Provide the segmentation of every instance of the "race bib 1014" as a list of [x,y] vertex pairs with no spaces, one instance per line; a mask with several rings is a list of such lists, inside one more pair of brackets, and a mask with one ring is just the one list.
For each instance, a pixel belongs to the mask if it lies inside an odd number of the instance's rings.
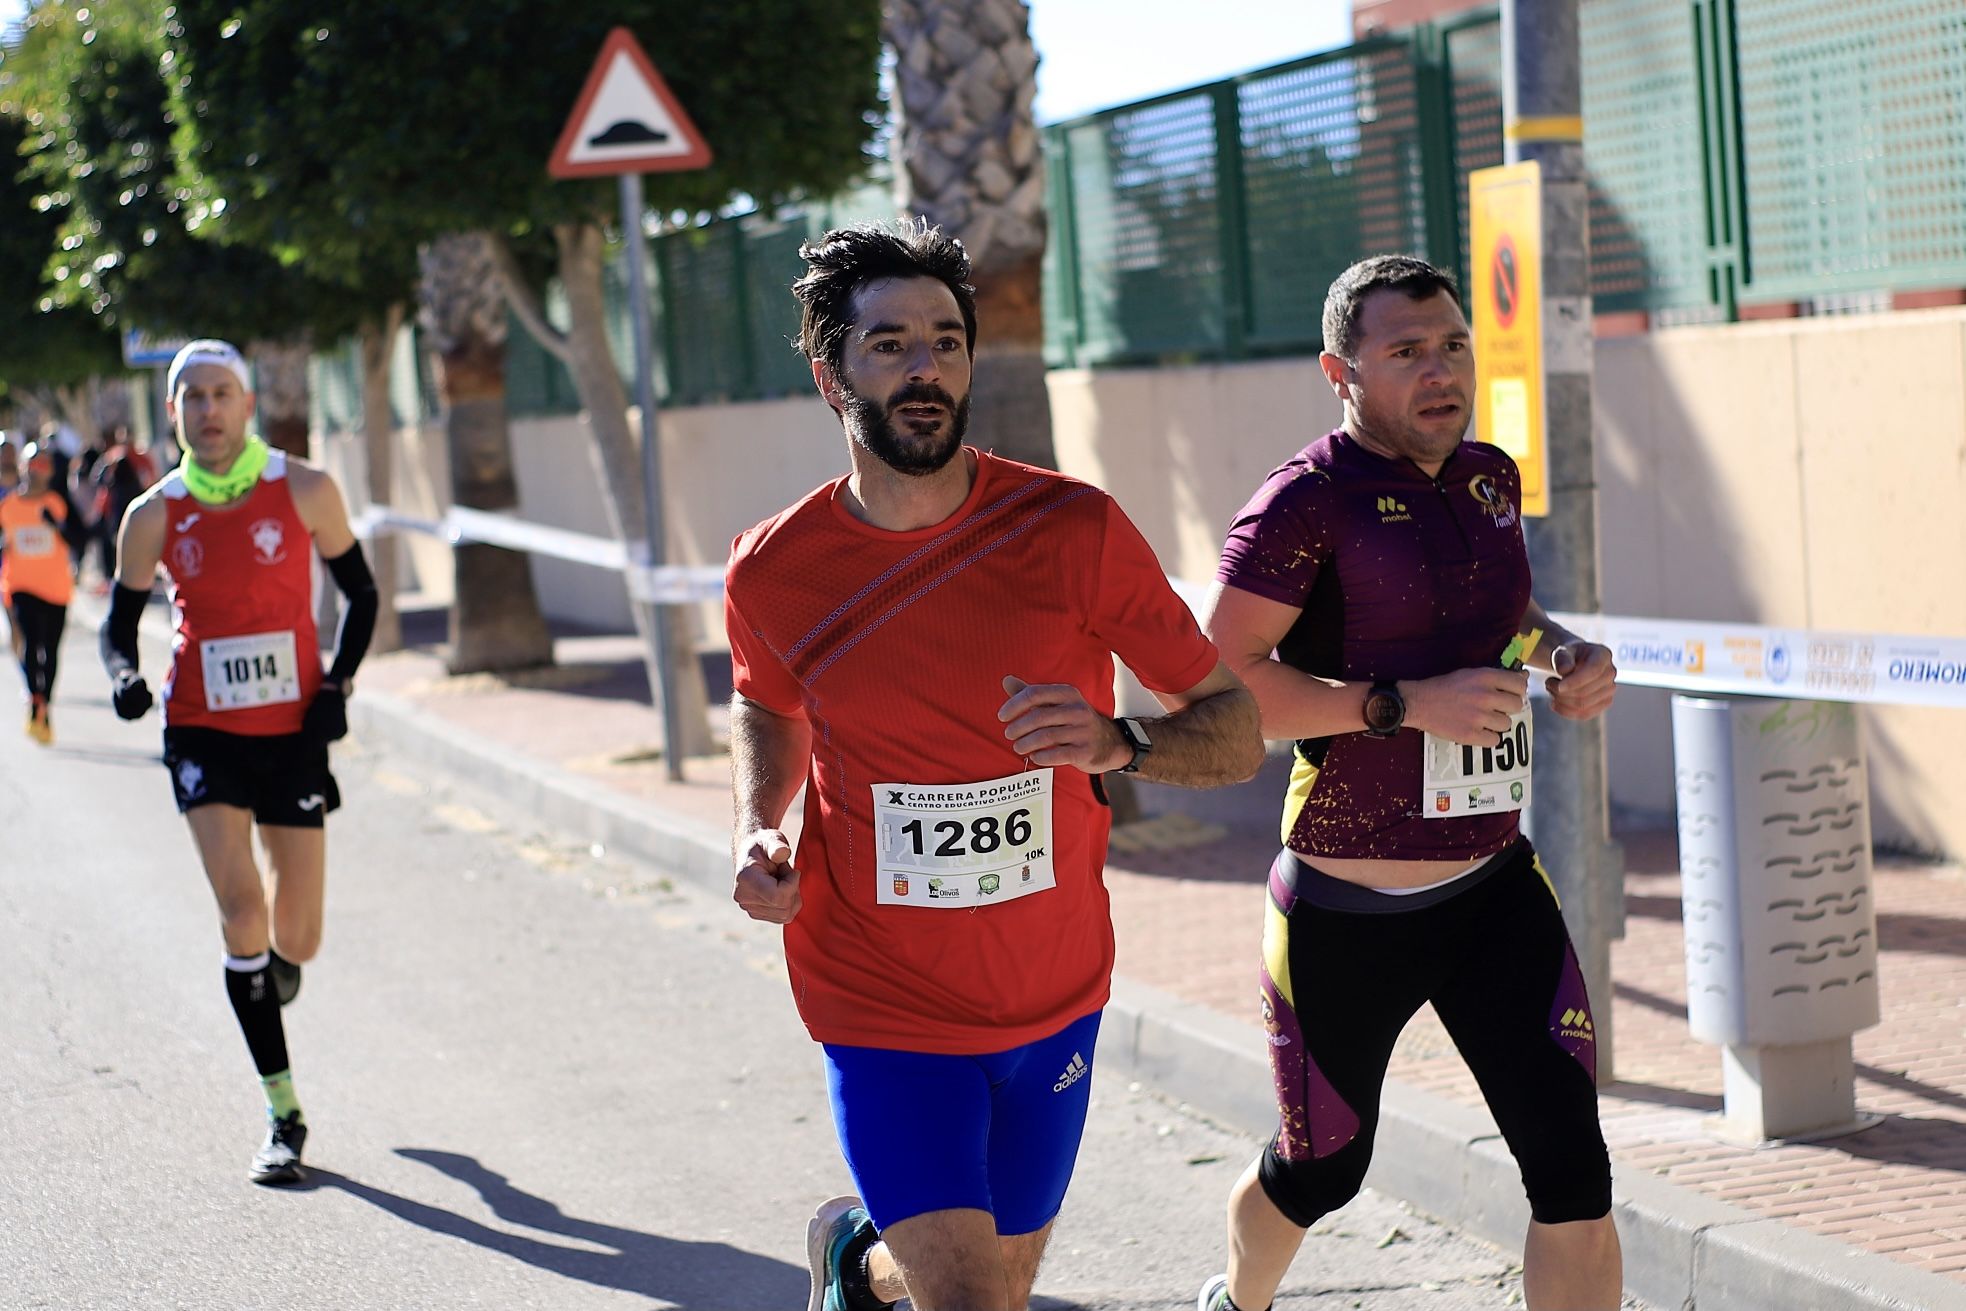
[[210,711],[224,711],[263,705],[295,702],[300,699],[295,634],[289,630],[205,640],[199,644],[207,706]]
[[950,784],[881,783],[873,785],[874,818],[878,835],[877,903],[948,909],[973,909],[1010,901],[1055,887],[1052,851],[1052,770],[1046,767],[983,782]]

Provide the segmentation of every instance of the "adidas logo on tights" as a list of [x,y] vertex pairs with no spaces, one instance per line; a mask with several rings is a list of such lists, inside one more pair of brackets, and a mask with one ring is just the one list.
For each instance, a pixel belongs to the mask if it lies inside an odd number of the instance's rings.
[[1053,1092],[1063,1092],[1088,1074],[1090,1068],[1083,1059],[1082,1054],[1075,1052],[1069,1064],[1053,1086]]

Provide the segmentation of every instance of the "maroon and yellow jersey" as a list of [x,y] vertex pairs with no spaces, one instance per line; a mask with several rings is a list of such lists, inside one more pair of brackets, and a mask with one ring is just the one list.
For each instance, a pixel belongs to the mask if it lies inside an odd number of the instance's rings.
[[287,476],[287,456],[275,450],[255,488],[241,501],[217,509],[193,499],[176,469],[161,484],[167,518],[162,562],[170,576],[175,619],[172,666],[163,688],[163,714],[172,727],[201,726],[255,737],[299,732],[305,709],[323,678],[312,599],[312,539],[295,506]]
[[[1316,441],[1268,477],[1231,526],[1217,576],[1221,582],[1302,611],[1276,650],[1281,662],[1317,676],[1353,682],[1416,680],[1498,663],[1530,602],[1530,572],[1519,512],[1520,476],[1509,455],[1491,445],[1463,442],[1432,479],[1410,461],[1389,459],[1365,449],[1341,430]],[[1475,860],[1502,850],[1519,831],[1516,810],[1429,818],[1449,797],[1425,782],[1423,733],[1405,728],[1388,740],[1358,732],[1301,741],[1284,819],[1285,845],[1307,857]]]
[[829,484],[735,540],[727,573],[726,604],[736,691],[778,714],[804,717],[813,735],[797,864],[803,905],[784,938],[793,991],[806,1026],[820,1042],[961,1055],[1009,1049],[1045,1036],[1106,1003],[1114,950],[1103,868],[1111,819],[1083,771],[1026,766],[997,720],[1006,678],[1073,685],[1103,714],[1113,713],[1114,654],[1154,691],[1185,692],[1212,672],[1218,656],[1166,579],[1147,543],[1107,494],[1082,482],[977,452],[974,484],[963,506],[943,523],[914,532],[887,532],[856,519],[841,502],[845,478]]

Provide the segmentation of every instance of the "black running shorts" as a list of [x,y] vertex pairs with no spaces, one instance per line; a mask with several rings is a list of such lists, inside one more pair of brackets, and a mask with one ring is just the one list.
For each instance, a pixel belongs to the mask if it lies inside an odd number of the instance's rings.
[[250,810],[259,824],[303,828],[321,828],[326,814],[340,806],[338,786],[330,771],[327,747],[298,734],[254,736],[201,727],[166,727],[164,731],[164,761],[170,771],[175,801],[180,814],[208,804],[224,804]]

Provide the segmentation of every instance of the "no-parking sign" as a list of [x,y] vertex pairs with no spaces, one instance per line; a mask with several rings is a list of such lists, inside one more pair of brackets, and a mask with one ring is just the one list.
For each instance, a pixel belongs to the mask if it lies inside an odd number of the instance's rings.
[[1545,398],[1540,296],[1541,217],[1540,168],[1535,161],[1475,171],[1470,174],[1470,303],[1477,371],[1476,421],[1479,439],[1503,448],[1522,471],[1522,513],[1539,517],[1549,510],[1545,454]]

